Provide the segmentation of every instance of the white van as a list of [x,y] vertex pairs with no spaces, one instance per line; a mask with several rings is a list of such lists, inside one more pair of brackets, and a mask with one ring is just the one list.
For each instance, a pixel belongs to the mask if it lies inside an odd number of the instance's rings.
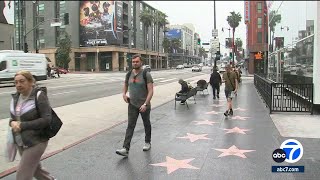
[[0,82],[7,81],[12,81],[14,78],[14,76],[18,71],[23,70],[27,70],[31,72],[34,76],[34,77],[37,81],[42,80],[46,80],[47,78],[47,65],[48,63],[46,58],[44,54],[26,53],[22,51],[8,50],[2,50],[4,51],[0,51]]

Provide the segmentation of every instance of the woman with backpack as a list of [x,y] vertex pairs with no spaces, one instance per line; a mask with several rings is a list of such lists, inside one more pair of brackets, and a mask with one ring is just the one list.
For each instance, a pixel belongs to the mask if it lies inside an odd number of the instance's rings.
[[[47,95],[43,92],[38,95],[39,88],[35,85],[35,81],[32,74],[28,71],[20,71],[15,74],[14,80],[16,89],[16,93],[12,95],[12,98],[10,106],[10,111],[11,117],[9,121],[9,126],[11,126],[14,139],[14,142],[21,157],[20,163],[17,170],[16,177],[17,180],[32,180],[33,177],[43,180],[51,180],[55,179],[50,173],[43,169],[40,162],[42,156],[48,144],[49,138],[43,130],[48,127],[52,118],[51,106],[50,106]],[[36,107],[36,97],[37,99],[37,103],[42,106]]]

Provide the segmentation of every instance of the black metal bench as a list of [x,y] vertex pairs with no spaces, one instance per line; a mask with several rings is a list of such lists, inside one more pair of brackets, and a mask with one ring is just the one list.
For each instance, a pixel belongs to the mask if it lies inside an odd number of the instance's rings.
[[197,94],[197,88],[195,88],[191,89],[188,93],[182,94],[184,93],[176,93],[175,96],[175,110],[176,108],[176,102],[178,101],[182,102],[180,101],[185,101],[187,108],[189,109],[188,105],[187,100],[188,99],[191,97],[195,98],[194,99],[195,104],[194,102],[195,105],[196,103],[195,95]]

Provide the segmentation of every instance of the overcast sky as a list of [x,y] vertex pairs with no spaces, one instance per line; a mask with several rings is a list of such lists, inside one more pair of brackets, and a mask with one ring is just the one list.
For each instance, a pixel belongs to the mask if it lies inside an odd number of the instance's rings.
[[[147,3],[157,9],[167,14],[170,24],[178,24],[191,23],[194,25],[195,29],[200,35],[202,42],[208,42],[210,41],[212,29],[214,28],[214,12],[213,1],[144,1]],[[221,44],[225,45],[225,38],[229,37],[229,33],[228,30],[222,32],[221,27],[230,28],[226,20],[228,15],[233,11],[241,13],[242,19],[239,26],[236,30],[235,38],[240,37],[243,42],[243,48],[245,48],[246,42],[246,27],[244,23],[244,1],[216,1],[216,25],[219,32],[219,40]],[[228,52],[221,46],[222,53]],[[230,31],[230,35],[232,38],[232,31]]]

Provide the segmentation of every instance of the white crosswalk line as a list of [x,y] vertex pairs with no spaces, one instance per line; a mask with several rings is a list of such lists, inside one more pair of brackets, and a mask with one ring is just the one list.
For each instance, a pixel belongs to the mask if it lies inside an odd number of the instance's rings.
[[169,79],[161,81],[159,82],[161,83],[171,81],[176,79],[178,78],[171,78],[173,79]]

